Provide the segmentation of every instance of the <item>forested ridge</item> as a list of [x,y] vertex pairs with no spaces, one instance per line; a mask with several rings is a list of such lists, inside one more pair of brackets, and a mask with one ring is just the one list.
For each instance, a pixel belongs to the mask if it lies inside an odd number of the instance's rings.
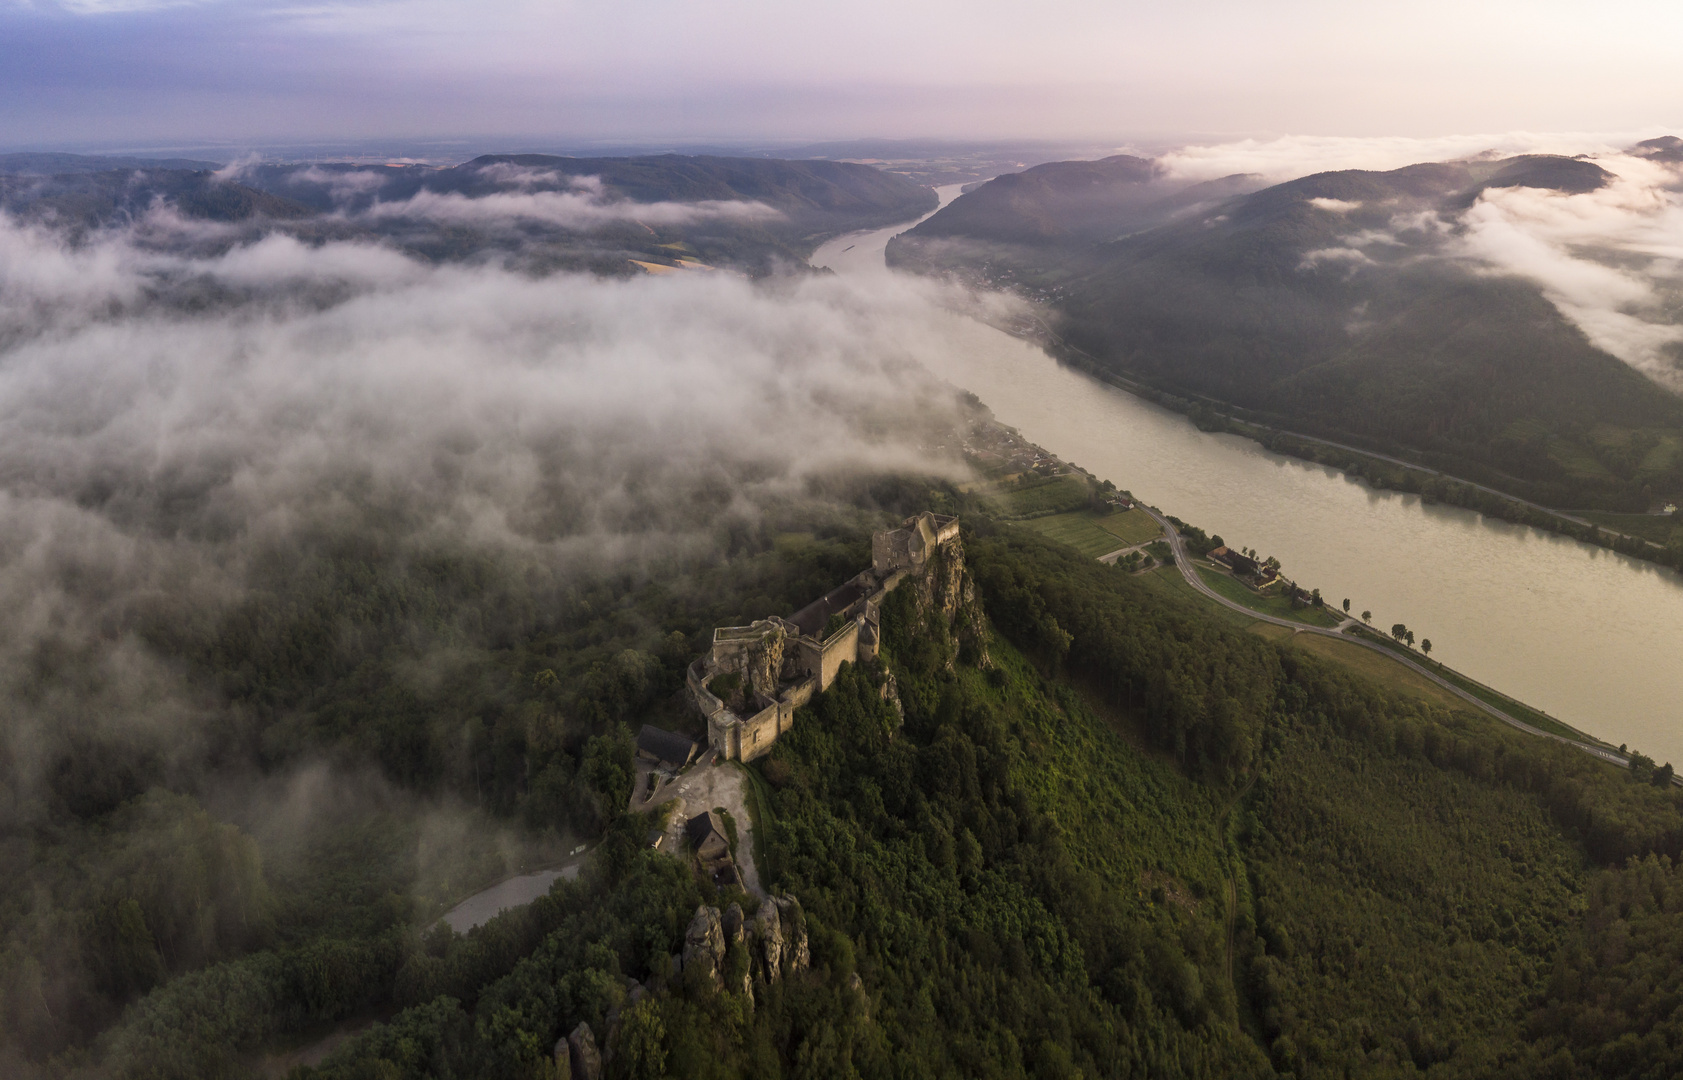
[[[1482,263],[1456,244],[1469,233],[1467,210],[1486,194],[1519,189],[1581,196],[1615,180],[1590,160],[1531,155],[1412,165],[1384,172],[1352,169],[1309,175],[1247,194],[1187,187],[1181,205],[1152,196],[1155,175],[1137,158],[1048,164],[1038,185],[1010,175],[963,196],[888,246],[890,264],[1017,292],[1042,304],[1053,350],[1161,393],[1282,429],[1417,457],[1428,465],[1547,505],[1641,512],[1683,494],[1683,410],[1668,361],[1639,370],[1556,306],[1554,294],[1524,273]],[[1619,263],[1611,248],[1588,255],[1585,266]],[[1082,177],[1108,169],[1108,188]]]
[[[144,644],[242,720],[216,740],[167,754],[90,735],[51,765],[45,799],[8,828],[0,974],[8,1073],[23,1076],[247,1076],[267,1050],[308,1042],[345,1023],[360,1033],[297,1078],[552,1077],[554,1041],[584,1020],[609,1049],[608,1076],[1673,1076],[1680,1067],[1675,969],[1683,928],[1683,816],[1676,792],[1477,717],[1390,695],[1340,668],[1229,628],[1187,600],[1002,523],[953,492],[895,480],[856,493],[853,507],[802,507],[719,535],[714,554],[658,573],[552,578],[462,554],[337,533],[273,558],[258,589],[222,613],[198,613],[160,597],[130,616]],[[648,819],[628,813],[632,729],[644,720],[698,730],[681,703],[681,673],[714,626],[792,610],[869,561],[869,532],[923,507],[962,512],[980,636],[954,633],[903,588],[884,605],[882,662],[848,668],[749,773],[768,884],[800,899],[811,937],[812,968],[742,995],[673,974],[671,961],[698,903],[753,902],[644,847]],[[545,844],[597,842],[583,878],[462,936],[434,924],[442,903],[487,875],[497,844]],[[338,796],[329,823],[278,831],[228,814],[219,768],[255,792],[279,778],[375,775],[381,798]],[[80,677],[72,657],[43,654],[31,686],[50,695]],[[444,839],[426,823],[447,806],[457,828]]]

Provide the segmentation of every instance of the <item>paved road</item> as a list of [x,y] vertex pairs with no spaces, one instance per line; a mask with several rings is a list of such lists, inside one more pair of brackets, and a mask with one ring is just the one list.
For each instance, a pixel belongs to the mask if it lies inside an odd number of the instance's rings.
[[1628,767],[1628,759],[1619,753],[1556,735],[1523,722],[1446,680],[1421,664],[1375,643],[1342,632],[1345,627],[1359,624],[1347,618],[1338,629],[1319,628],[1262,613],[1222,596],[1207,585],[1198,574],[1181,536],[1171,523],[1155,510],[1135,503],[1159,523],[1168,539],[1178,568],[1189,585],[1215,602],[1257,620],[1289,628],[1297,632],[1316,634],[1351,643],[1372,650],[1409,668],[1461,699],[1511,726],[1530,734],[1559,741],[1622,767]]
[[567,865],[559,868],[509,878],[462,901],[443,916],[443,921],[458,933],[463,933],[490,920],[504,911],[525,905],[548,893],[556,879],[577,879],[581,862],[576,860]]
[[1131,553],[1142,550],[1159,539],[1154,537],[1150,540],[1144,541],[1140,543],[1123,547],[1099,556],[1098,561],[1109,564],[1113,564],[1121,558]]

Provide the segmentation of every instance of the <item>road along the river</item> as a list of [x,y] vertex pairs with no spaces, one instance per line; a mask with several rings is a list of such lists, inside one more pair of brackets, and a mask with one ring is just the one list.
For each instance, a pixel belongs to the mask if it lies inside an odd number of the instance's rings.
[[1346,617],[1338,629],[1321,628],[1262,613],[1223,596],[1209,587],[1199,575],[1182,537],[1172,523],[1156,510],[1143,504],[1135,504],[1159,523],[1167,536],[1176,565],[1185,581],[1196,590],[1214,602],[1262,622],[1288,628],[1295,632],[1315,634],[1351,643],[1371,650],[1409,668],[1442,688],[1501,721],[1529,734],[1562,742],[1621,767],[1628,767],[1628,758],[1616,752],[1560,736],[1527,724],[1443,678],[1425,666],[1408,657],[1358,636],[1345,633],[1345,629],[1361,624]]
[[[1058,363],[1041,349],[932,300],[925,333],[906,342],[906,355],[976,395],[1027,439],[1226,541],[1278,557],[1290,576],[1336,598],[1347,597],[1386,626],[1401,621],[1435,642],[1433,654],[1477,681],[1615,746],[1623,743],[1663,761],[1683,762],[1683,666],[1676,658],[1683,631],[1683,575],[1564,537],[1392,491],[1379,490],[1335,469],[1272,453],[1255,441],[1231,434],[1201,432],[1184,416]],[[933,291],[928,283],[890,271],[883,264],[883,247],[903,226],[837,238],[819,249],[810,260],[854,284],[861,298]]]

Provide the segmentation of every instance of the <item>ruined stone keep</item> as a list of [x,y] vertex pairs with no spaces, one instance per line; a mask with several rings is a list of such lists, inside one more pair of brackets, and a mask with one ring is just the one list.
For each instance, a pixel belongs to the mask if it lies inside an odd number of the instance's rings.
[[708,745],[724,759],[751,760],[769,751],[778,736],[792,724],[796,709],[830,686],[842,664],[876,658],[880,640],[880,604],[884,596],[908,578],[922,578],[944,550],[953,556],[946,563],[962,572],[958,519],[925,512],[906,519],[901,528],[873,534],[871,567],[788,618],[772,617],[744,626],[715,628],[711,649],[688,668],[687,683],[692,701],[708,721]]

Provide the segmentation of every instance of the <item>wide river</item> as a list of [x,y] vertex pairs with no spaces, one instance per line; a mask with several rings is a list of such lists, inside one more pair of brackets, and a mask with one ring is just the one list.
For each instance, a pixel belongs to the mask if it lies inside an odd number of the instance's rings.
[[[938,375],[979,395],[1001,421],[1019,429],[1027,438],[1190,523],[1281,560],[1288,574],[1335,602],[1349,596],[1354,612],[1371,609],[1377,627],[1401,622],[1434,644],[1432,657],[1601,738],[1683,765],[1683,576],[1586,544],[1394,492],[1377,491],[1332,469],[1273,454],[1247,438],[1201,432],[1184,417],[1057,364],[1045,351],[977,321],[953,320],[951,341],[923,358]],[[821,247],[810,261],[846,276],[891,274],[882,261],[886,242],[908,225],[842,237]],[[957,186],[939,189],[943,205],[957,195]]]

